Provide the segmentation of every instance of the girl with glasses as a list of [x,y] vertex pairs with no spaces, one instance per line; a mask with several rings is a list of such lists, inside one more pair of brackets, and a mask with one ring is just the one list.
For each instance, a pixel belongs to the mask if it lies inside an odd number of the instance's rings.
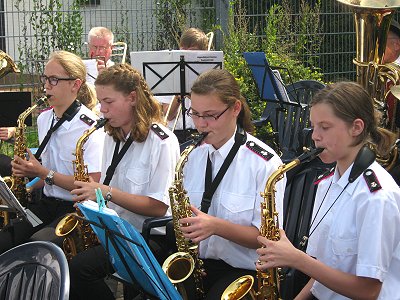
[[[193,217],[181,219],[180,223],[189,225],[181,227],[184,237],[199,244],[199,257],[204,261],[204,270],[203,285],[207,299],[220,299],[223,292],[229,284],[240,276],[250,274],[254,276],[256,272],[254,262],[257,258],[256,249],[259,245],[257,241],[261,219],[260,203],[264,199],[259,195],[264,188],[268,178],[283,162],[272,149],[252,135],[253,127],[250,117],[250,111],[234,77],[227,70],[210,70],[200,75],[194,83],[191,92],[191,105],[190,112],[197,130],[201,133],[208,133],[202,145],[192,151],[184,168],[184,188],[188,191]],[[286,180],[278,182],[276,196],[278,211],[282,213],[284,189]],[[212,185],[218,186],[213,190]]]
[[[43,79],[49,104],[51,108],[41,113],[37,118],[38,134],[40,146],[36,157],[27,149],[29,160],[25,160],[15,155],[12,164],[12,171],[15,176],[34,178],[41,178],[34,187],[38,195],[43,187],[43,195],[38,197],[37,201],[28,204],[28,208],[42,220],[43,224],[34,228],[29,223],[24,221],[15,226],[13,230],[13,235],[6,231],[0,233],[0,250],[3,251],[12,246],[25,242],[31,235],[31,240],[49,240],[60,244],[62,240],[54,235],[54,229],[61,217],[67,213],[75,210],[70,192],[74,187],[74,171],[72,161],[76,159],[74,155],[77,141],[87,130],[94,126],[97,116],[87,107],[81,104],[80,99],[91,99],[91,97],[86,98],[88,90],[85,83],[86,71],[81,59],[75,54],[64,51],[56,51],[51,54],[45,66]],[[100,154],[103,146],[104,132],[97,130],[85,144],[84,160],[88,167],[88,173],[96,181],[100,179],[101,158]]]
[[393,144],[395,137],[390,131],[378,128],[372,100],[369,95],[360,85],[350,82],[340,82],[329,85],[318,93],[311,102],[310,120],[314,129],[312,136],[316,146],[325,149],[320,155],[321,160],[326,163],[336,162],[336,168],[319,180],[309,234],[304,240],[308,239],[307,254],[297,249],[289,242],[282,229],[280,240],[276,242],[270,241],[263,237],[258,238],[264,247],[257,250],[259,257],[257,268],[263,270],[273,267],[292,267],[302,272],[312,278],[295,299],[400,299],[399,287],[400,277],[400,189],[387,171],[374,160],[374,154],[364,145],[371,144],[377,153],[383,157],[387,155]]
[[[116,211],[120,217],[126,220],[134,226],[140,233],[144,222],[148,217],[159,217],[170,214],[169,205],[168,189],[172,182],[174,169],[179,155],[179,145],[175,135],[162,124],[161,107],[151,93],[149,88],[142,75],[135,69],[127,64],[119,64],[106,69],[97,78],[95,82],[97,95],[101,105],[101,112],[108,121],[105,127],[107,133],[104,146],[102,168],[102,176],[100,182],[76,182],[77,188],[71,192],[76,195],[74,201],[96,200],[95,189],[100,188],[105,198],[109,201],[108,206]],[[107,274],[115,272],[108,256],[102,245],[81,252],[70,261],[71,290],[70,299],[114,299],[113,294],[104,281]],[[154,234],[150,238],[150,246],[160,261],[163,261],[164,251],[156,251],[165,245],[165,230],[158,228],[153,230]],[[115,172],[109,171],[112,165]]]

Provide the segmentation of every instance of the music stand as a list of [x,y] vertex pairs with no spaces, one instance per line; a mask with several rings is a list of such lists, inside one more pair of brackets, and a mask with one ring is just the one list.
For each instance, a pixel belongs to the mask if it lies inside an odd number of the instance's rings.
[[33,212],[28,209],[24,208],[20,203],[4,181],[4,180],[0,175],[0,200],[5,204],[0,205],[0,211],[11,212],[16,213],[18,218],[23,218],[29,222],[33,227],[35,227],[43,223]]
[[131,224],[124,220],[118,217],[115,211],[105,208],[100,212],[96,203],[88,201],[77,205],[78,206],[98,237],[101,243],[110,256],[110,260],[118,274],[125,281],[135,284],[139,284],[146,293],[163,300],[178,300],[182,298],[163,271],[143,238]]
[[[165,50],[163,51],[143,51],[130,53],[132,65],[141,72],[149,85],[154,95],[165,96],[180,95],[180,98],[183,99],[187,96],[196,78],[202,73],[211,69],[222,69],[223,63],[223,51],[173,50]],[[180,103],[182,118],[184,139],[186,140],[186,113],[185,100]]]

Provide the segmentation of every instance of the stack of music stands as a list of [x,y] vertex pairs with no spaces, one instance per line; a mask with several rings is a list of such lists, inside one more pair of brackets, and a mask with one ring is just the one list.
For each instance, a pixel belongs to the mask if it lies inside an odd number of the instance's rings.
[[105,208],[100,212],[97,204],[91,201],[87,201],[78,205],[80,209],[93,228],[103,246],[109,254],[110,260],[118,274],[123,280],[132,284],[140,286],[145,294],[164,300],[179,300],[183,298],[177,291],[161,268],[142,236],[131,224],[121,218],[112,210]]

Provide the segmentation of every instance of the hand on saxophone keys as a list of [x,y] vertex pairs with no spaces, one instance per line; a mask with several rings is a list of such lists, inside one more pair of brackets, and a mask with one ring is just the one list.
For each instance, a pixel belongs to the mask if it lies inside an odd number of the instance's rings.
[[286,236],[284,230],[280,229],[280,240],[274,241],[268,239],[262,236],[258,236],[257,239],[261,246],[256,251],[259,257],[255,264],[256,268],[261,271],[264,271],[270,268],[283,267],[293,267],[301,261],[301,257],[306,254],[299,250],[295,248]]
[[48,172],[48,170],[40,164],[40,163],[35,157],[29,149],[26,149],[27,153],[27,157],[29,157],[29,160],[23,158],[16,155],[14,155],[14,158],[11,163],[12,168],[12,172],[15,176],[22,177],[38,177],[42,178],[46,176]]
[[108,187],[99,183],[95,181],[94,181],[92,177],[89,177],[89,182],[79,181],[74,181],[74,185],[78,188],[71,190],[71,194],[76,195],[72,200],[76,202],[79,202],[89,200],[96,201],[96,188],[100,188],[104,195]]
[[191,217],[185,218],[180,219],[180,228],[185,238],[190,240],[195,243],[198,243],[203,240],[215,234],[217,228],[216,224],[217,218],[204,213],[193,205],[191,205],[191,211],[195,214]]

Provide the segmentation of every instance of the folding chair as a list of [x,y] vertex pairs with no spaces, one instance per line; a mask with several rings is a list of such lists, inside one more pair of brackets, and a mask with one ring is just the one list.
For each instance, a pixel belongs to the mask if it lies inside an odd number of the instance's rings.
[[62,250],[56,245],[50,242],[40,241],[36,241],[23,244],[15,247],[0,255],[0,299],[5,300],[29,299],[34,300],[69,300],[69,295],[70,281],[68,265],[66,258]]

